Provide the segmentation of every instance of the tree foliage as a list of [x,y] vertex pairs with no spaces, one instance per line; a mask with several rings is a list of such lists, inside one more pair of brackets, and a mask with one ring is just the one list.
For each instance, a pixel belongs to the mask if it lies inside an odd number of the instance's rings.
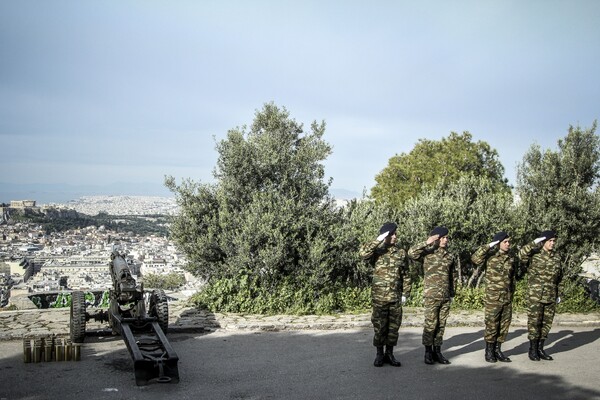
[[186,282],[184,275],[177,273],[171,273],[167,274],[147,274],[143,276],[144,284],[146,288],[158,289],[173,290],[177,289],[184,285]]
[[532,145],[526,154],[518,168],[517,192],[520,199],[519,210],[520,220],[519,229],[524,238],[531,240],[541,231],[547,229],[555,229],[558,233],[558,246],[561,252],[567,275],[573,276],[580,272],[581,263],[593,251],[598,249],[600,244],[600,194],[598,187],[600,176],[600,140],[596,133],[597,122],[588,129],[570,126],[566,137],[558,141],[558,151],[543,150],[537,145]]
[[[305,132],[303,126],[290,118],[288,112],[269,103],[257,113],[251,126],[230,130],[225,139],[217,143],[218,160],[214,175],[217,183],[210,185],[187,180],[178,186],[171,176],[166,179],[167,186],[175,193],[181,212],[174,219],[171,230],[174,240],[185,253],[189,261],[188,269],[211,282],[245,279],[247,292],[259,297],[260,293],[273,293],[283,285],[307,289],[314,301],[334,290],[337,284],[355,286],[367,278],[357,267],[355,251],[358,246],[355,229],[349,229],[348,210],[338,209],[328,193],[329,183],[324,181],[324,168],[322,163],[331,152],[331,148],[323,139],[326,124],[313,122],[309,132]],[[234,285],[222,283],[222,287],[238,290]]]
[[474,284],[473,279],[478,277],[480,271],[473,270],[470,260],[471,255],[477,246],[489,242],[494,233],[501,230],[510,230],[515,217],[513,211],[513,201],[511,193],[505,186],[484,176],[465,175],[449,185],[440,182],[434,187],[407,201],[397,214],[402,246],[407,247],[426,239],[432,228],[439,225],[446,226],[449,230],[451,239],[449,248],[458,258],[460,266],[459,272],[462,283],[469,285]]
[[[495,151],[483,142],[473,143],[468,132],[437,142],[422,140],[410,154],[397,157],[395,161],[413,175],[396,193],[399,197],[362,198],[337,208],[328,193],[329,183],[324,180],[323,162],[332,150],[323,139],[325,123],[311,123],[309,131],[290,117],[288,111],[267,103],[256,115],[251,125],[230,130],[225,138],[215,145],[219,155],[214,174],[216,181],[212,185],[186,179],[178,185],[171,176],[164,181],[176,196],[180,212],[172,221],[171,237],[188,258],[187,269],[206,280],[209,284],[193,298],[197,304],[217,311],[306,314],[364,310],[370,306],[371,267],[357,256],[360,245],[375,238],[382,223],[389,221],[397,222],[399,246],[405,248],[425,239],[435,225],[444,225],[451,231],[450,251],[457,256],[462,284],[458,289],[456,303],[467,308],[480,308],[483,300],[483,288],[477,287],[483,272],[473,268],[469,259],[477,246],[489,242],[494,233],[501,230],[510,232],[515,246],[523,244],[534,230],[555,226],[561,238],[578,233],[577,241],[587,246],[581,249],[570,247],[566,253],[579,258],[595,246],[600,213],[598,202],[598,144],[592,130],[571,129],[567,138],[559,142],[560,151],[543,153],[533,146],[520,170],[521,203],[516,206]],[[421,266],[414,262],[411,267],[415,284],[409,305],[418,306],[422,299]],[[514,298],[524,305],[525,291],[521,290]],[[575,296],[582,305],[586,296],[579,293]],[[565,299],[565,307],[581,307]],[[427,171],[418,176],[419,167]]]
[[507,186],[504,176],[504,168],[498,159],[498,152],[487,143],[483,141],[473,142],[471,133],[465,131],[461,135],[453,132],[447,137],[439,141],[425,139],[421,139],[408,154],[404,153],[390,158],[388,165],[375,178],[376,184],[371,191],[371,196],[376,200],[387,204],[393,208],[400,208],[407,200],[432,187],[439,183],[447,185],[457,181],[461,176],[472,174],[483,176],[500,185]]

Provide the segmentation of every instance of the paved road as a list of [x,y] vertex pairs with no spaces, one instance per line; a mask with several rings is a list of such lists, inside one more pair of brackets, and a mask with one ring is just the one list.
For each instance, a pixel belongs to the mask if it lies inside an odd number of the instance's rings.
[[527,357],[526,331],[522,328],[513,329],[504,348],[514,362],[490,364],[483,360],[483,332],[480,328],[460,327],[447,328],[444,354],[452,361],[452,365],[424,365],[420,341],[421,329],[416,327],[402,328],[400,344],[395,352],[403,363],[402,367],[373,368],[374,349],[371,344],[372,330],[364,328],[332,331],[240,332],[220,330],[207,334],[189,333],[170,334],[169,339],[179,356],[180,383],[174,384],[154,384],[136,387],[128,352],[119,337],[88,337],[82,349],[82,361],[29,363],[23,363],[22,341],[0,341],[0,398],[8,400],[71,399],[253,399],[457,399],[600,399],[600,327],[570,327],[560,326],[552,332],[547,348],[556,360],[549,362],[530,362]]

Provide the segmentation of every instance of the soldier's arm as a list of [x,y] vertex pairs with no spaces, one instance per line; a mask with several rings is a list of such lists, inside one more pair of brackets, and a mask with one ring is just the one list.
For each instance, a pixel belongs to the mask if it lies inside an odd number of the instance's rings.
[[402,281],[403,279],[402,286],[403,290],[402,291],[402,295],[408,299],[410,296],[412,288],[412,281],[410,275],[410,270],[408,261],[405,250],[402,250],[402,261],[401,265],[402,273]]
[[473,264],[479,266],[483,265],[486,259],[487,254],[490,249],[489,245],[483,245],[479,247],[478,247],[476,251],[472,254],[471,260]]
[[536,244],[534,241],[532,241],[521,248],[518,254],[518,257],[522,264],[526,265],[529,261],[534,252],[538,251],[543,245],[540,243]]
[[359,252],[359,256],[363,259],[367,260],[371,258],[375,253],[376,248],[382,243],[382,241],[374,240],[372,241],[364,244],[361,248]]
[[411,247],[408,251],[408,257],[409,257],[414,260],[419,260],[426,250],[429,245],[428,245],[427,241],[423,241]]
[[450,297],[454,297],[455,295],[455,288],[457,287],[458,281],[458,275],[456,271],[457,263],[456,264],[456,259],[453,255],[453,260],[449,270],[449,291]]
[[514,257],[512,262],[513,262],[514,279],[515,281],[523,279],[527,271],[527,265],[524,263],[520,262],[519,258],[518,257]]

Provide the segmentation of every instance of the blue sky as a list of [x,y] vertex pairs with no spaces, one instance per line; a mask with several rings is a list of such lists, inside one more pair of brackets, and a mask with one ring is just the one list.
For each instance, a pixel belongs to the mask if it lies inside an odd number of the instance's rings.
[[588,127],[600,116],[600,1],[294,1],[51,1],[5,0],[0,2],[0,150],[1,184],[31,184],[108,185],[115,182],[162,184],[165,175],[211,183],[216,160],[215,141],[225,137],[227,130],[251,123],[255,112],[270,101],[286,109],[307,128],[313,120],[327,122],[325,138],[334,148],[326,163],[326,175],[333,178],[332,188],[361,193],[375,184],[374,178],[394,155],[410,151],[420,138],[440,139],[452,132],[468,131],[498,150],[509,181],[515,184],[517,164],[533,143],[556,150],[557,140],[565,136],[570,125]]

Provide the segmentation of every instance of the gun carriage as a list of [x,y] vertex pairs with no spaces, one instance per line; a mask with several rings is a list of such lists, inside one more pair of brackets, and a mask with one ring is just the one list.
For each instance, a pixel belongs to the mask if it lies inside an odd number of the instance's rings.
[[70,332],[71,340],[75,343],[83,343],[86,333],[86,322],[92,319],[99,321],[108,321],[113,333],[121,335],[133,360],[136,385],[145,385],[152,382],[179,382],[179,377],[177,364],[178,357],[166,338],[168,327],[168,307],[167,298],[163,290],[159,289],[152,290],[148,297],[147,308],[143,285],[137,283],[124,257],[117,252],[112,252],[109,267],[113,285],[110,291],[110,305],[108,310],[98,310],[94,312],[86,310],[85,294],[81,291],[73,291],[70,315]]

